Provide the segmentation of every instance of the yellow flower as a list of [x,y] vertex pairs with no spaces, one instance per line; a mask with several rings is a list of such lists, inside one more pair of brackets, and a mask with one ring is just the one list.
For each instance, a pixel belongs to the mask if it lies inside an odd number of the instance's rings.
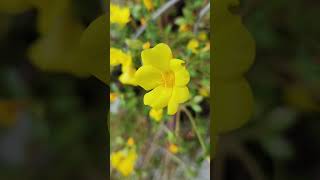
[[190,27],[186,24],[181,24],[179,27],[179,32],[186,32],[190,30]]
[[118,98],[118,94],[116,93],[110,93],[110,102],[112,103]]
[[131,55],[129,53],[125,53],[119,49],[114,48],[110,48],[110,64],[113,66],[120,65],[121,63],[122,67],[122,73],[119,77],[119,81],[123,84],[136,85],[136,83],[134,77],[136,70],[133,66],[132,59]]
[[202,41],[206,41],[208,38],[206,32],[203,31],[199,33],[198,38],[198,39]]
[[191,50],[193,53],[197,53],[198,52],[197,48],[199,47],[199,43],[198,40],[194,39],[192,39],[188,42],[187,47],[187,49]]
[[163,113],[163,109],[156,109],[152,108],[149,113],[149,116],[157,122],[158,122],[162,119]]
[[125,153],[123,151],[120,151],[112,153],[110,158],[111,162],[111,166],[115,168],[118,167],[119,163],[125,158]]
[[119,77],[119,81],[123,84],[126,84],[136,86],[137,84],[134,76],[136,72],[136,70],[131,64],[130,62],[130,65],[122,65],[122,73]]
[[152,10],[154,8],[152,0],[143,0],[144,4],[148,11],[149,9],[149,11]]
[[122,26],[126,24],[130,21],[130,11],[128,7],[123,7],[123,8],[115,4],[110,3],[110,23],[116,23]]
[[186,101],[190,98],[189,91],[187,85],[190,79],[189,73],[184,65],[184,61],[179,59],[173,59],[172,54],[170,47],[164,43],[160,43],[153,48],[142,51],[141,55],[142,61],[143,66],[140,67],[135,74],[135,79],[138,85],[148,91],[152,90],[144,95],[144,104],[156,109],[161,109],[168,106],[168,114],[171,115],[175,114],[177,112],[179,104]]
[[146,50],[144,49],[149,49],[151,45],[149,41],[143,44],[143,49]]
[[134,166],[136,162],[137,158],[137,154],[135,150],[136,149],[130,149],[127,153],[125,150],[117,151],[119,152],[114,152],[112,153],[110,158],[111,162],[111,166],[114,168],[124,176],[128,176],[131,175],[134,169]]
[[120,64],[125,65],[130,64],[132,63],[132,59],[130,54],[127,54],[122,51],[122,50],[115,48],[110,48],[110,64],[111,66],[115,66]]
[[201,50],[204,52],[211,50],[210,49],[210,42],[208,42],[204,45],[206,46]]
[[145,18],[142,17],[140,20],[141,25],[146,25],[146,21]]
[[199,94],[204,97],[208,97],[209,96],[209,92],[208,88],[204,87],[201,87],[199,90]]
[[176,154],[179,152],[179,147],[178,146],[174,144],[170,144],[168,148],[171,153]]
[[131,137],[130,137],[127,142],[127,143],[129,146],[133,146],[135,143],[134,139]]

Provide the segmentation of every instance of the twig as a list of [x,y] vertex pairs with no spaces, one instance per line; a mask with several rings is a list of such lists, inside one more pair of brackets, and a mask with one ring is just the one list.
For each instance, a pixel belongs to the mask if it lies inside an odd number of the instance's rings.
[[176,137],[179,137],[180,125],[180,123],[181,111],[178,111],[176,116],[175,121],[176,125],[175,132]]
[[[175,4],[181,0],[170,0],[162,6],[151,15],[151,20],[155,20],[171,7]],[[136,32],[132,37],[133,39],[137,39],[145,30],[147,26],[147,22],[146,24],[142,25]]]
[[154,145],[158,147],[161,152],[167,154],[170,159],[174,161],[176,163],[180,165],[185,170],[186,174],[191,175],[192,173],[191,174],[191,169],[193,169],[195,168],[191,165],[188,167],[184,161],[179,158],[179,157],[174,154],[173,154],[166,149],[158,145]]
[[200,132],[199,132],[194,119],[190,112],[183,106],[182,108],[181,106],[181,110],[183,110],[186,114],[188,117],[188,118],[190,121],[194,130],[195,131],[198,138],[200,144],[202,148],[204,153],[208,152],[207,151],[207,149],[203,139],[202,138],[200,134]]
[[145,168],[147,162],[150,162],[150,160],[154,152],[155,147],[153,146],[155,145],[154,142],[156,142],[161,136],[164,130],[164,128],[163,124],[162,124],[159,129],[157,133],[156,133],[152,139],[151,143],[150,141],[151,146],[150,144],[150,148],[147,152],[144,159],[143,160],[141,167],[144,168]]
[[197,34],[199,26],[200,23],[202,19],[205,15],[207,13],[210,11],[210,2],[202,9],[201,10],[199,14],[196,22],[193,29],[194,34]]

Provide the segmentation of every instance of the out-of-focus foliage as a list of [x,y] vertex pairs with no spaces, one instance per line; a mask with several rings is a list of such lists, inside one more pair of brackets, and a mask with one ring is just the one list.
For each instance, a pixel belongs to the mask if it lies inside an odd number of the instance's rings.
[[212,127],[212,135],[216,136],[223,133],[226,133],[239,128],[246,124],[250,119],[253,113],[253,98],[250,86],[245,78],[243,77],[245,73],[253,63],[255,54],[255,45],[253,39],[242,23],[240,15],[235,15],[230,11],[230,7],[240,4],[238,1],[230,0],[228,1],[216,1],[213,7],[213,21],[215,24],[213,31],[215,35],[213,39],[213,47],[216,47],[212,56],[213,58],[212,68],[214,73],[213,78],[213,92],[215,95],[213,101],[213,112],[212,116],[213,120]]
[[[256,56],[255,61],[246,75],[254,95],[254,114],[250,121],[239,129],[217,137],[216,153],[214,163],[215,171],[214,178],[219,179],[277,179],[282,180],[291,179],[296,180],[317,179],[319,175],[318,170],[320,161],[317,155],[320,145],[319,126],[320,84],[319,57],[320,27],[318,22],[320,3],[315,1],[283,0],[258,1],[252,0],[242,0],[240,6],[235,6],[234,1],[214,1],[218,4],[232,2],[229,10],[234,14],[224,18],[229,19],[237,15],[241,15],[244,24],[256,42]],[[228,38],[231,39],[236,32],[232,28],[220,30],[230,32]],[[229,49],[224,49],[231,56],[236,55]],[[238,36],[235,45],[242,40],[243,36]],[[227,25],[226,20],[220,23]],[[234,70],[240,66],[233,66]],[[218,35],[214,33],[214,39]],[[241,46],[247,47],[247,43]]]
[[106,121],[107,94],[105,85],[94,78],[88,79],[77,79],[69,74],[85,76],[94,75],[106,83],[107,71],[107,23],[100,0],[89,1],[77,0],[57,0],[53,1],[41,0],[1,0],[0,5],[0,154],[0,179],[79,179],[106,179],[107,150]]
[[[5,12],[15,14],[22,13],[35,8],[37,12],[37,30],[40,34],[40,38],[35,43],[31,45],[29,56],[34,65],[45,71],[65,72],[81,76],[85,76],[94,75],[102,81],[106,83],[107,81],[107,62],[100,59],[107,59],[107,31],[105,30],[107,26],[107,22],[103,15],[96,19],[87,29],[82,23],[80,18],[75,16],[76,12],[74,5],[76,3],[71,0],[43,1],[39,0],[14,1],[4,0],[1,9]],[[105,7],[100,7],[100,14],[102,14]]]

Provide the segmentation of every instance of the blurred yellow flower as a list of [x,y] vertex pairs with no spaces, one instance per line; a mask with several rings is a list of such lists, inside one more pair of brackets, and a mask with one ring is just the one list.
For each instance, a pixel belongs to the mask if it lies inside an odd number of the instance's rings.
[[208,97],[209,95],[209,89],[203,86],[199,89],[199,94],[204,97]]
[[168,148],[168,149],[171,153],[176,154],[179,152],[179,147],[178,146],[174,144],[170,144]]
[[130,146],[133,146],[135,143],[134,139],[131,137],[127,140],[127,144]]
[[190,27],[186,24],[181,24],[179,27],[179,32],[185,32],[190,31]]
[[151,45],[149,41],[143,44],[143,49],[146,50],[144,49],[149,49]]
[[110,158],[111,162],[111,166],[124,176],[128,176],[131,175],[134,169],[134,166],[136,162],[137,158],[137,154],[135,150],[136,149],[130,149],[129,151],[123,150],[111,153],[111,157]]
[[114,101],[118,98],[118,94],[116,93],[110,93],[110,101],[111,103],[116,102]]
[[121,64],[122,66],[121,71],[122,69],[122,73],[119,77],[119,81],[123,84],[136,85],[135,78],[134,80],[134,75],[136,71],[137,70],[133,67],[132,58],[130,54],[131,53],[124,53],[122,50],[114,48],[110,48],[110,65],[113,66],[119,65]]
[[199,43],[198,40],[194,39],[191,39],[188,43],[187,45],[187,49],[191,50],[193,53],[198,53],[197,47],[198,48],[199,47]]
[[152,108],[149,113],[149,116],[157,122],[158,122],[162,119],[163,113],[163,109],[156,109]]
[[184,65],[184,61],[179,59],[173,59],[172,54],[170,47],[164,43],[160,43],[153,48],[142,51],[141,55],[142,59],[142,66],[136,71],[135,75],[135,79],[138,85],[148,91],[152,90],[144,95],[144,104],[156,109],[161,109],[168,106],[168,114],[171,115],[175,114],[177,112],[179,104],[185,102],[190,98],[189,91],[187,85],[190,79],[189,73]]
[[154,8],[152,0],[143,0],[144,4],[148,11],[149,9],[149,11],[152,10]]
[[123,7],[123,8],[115,4],[111,3],[110,6],[110,23],[116,23],[122,26],[126,24],[130,21],[130,11],[128,7]]
[[146,25],[146,21],[145,18],[141,18],[140,21],[141,25]]
[[208,38],[207,33],[203,31],[199,33],[198,38],[198,39],[202,41],[206,41]]
[[210,49],[210,42],[208,42],[204,45],[206,46],[201,50],[204,52],[211,50]]
[[131,64],[130,62],[129,65],[122,65],[122,73],[119,77],[119,81],[123,84],[126,84],[136,86],[137,84],[134,76],[136,72],[136,70]]
[[125,53],[121,50],[116,48],[110,48],[110,65],[112,66],[116,66],[116,65],[129,63],[130,60],[131,62],[131,57],[130,55]]

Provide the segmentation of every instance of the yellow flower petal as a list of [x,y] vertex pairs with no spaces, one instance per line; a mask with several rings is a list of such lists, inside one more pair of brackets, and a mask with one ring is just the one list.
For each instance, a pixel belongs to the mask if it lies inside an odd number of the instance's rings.
[[119,152],[115,152],[111,153],[111,157],[110,158],[111,162],[111,166],[115,168],[117,168],[120,162],[125,158],[125,154],[121,151],[117,151]]
[[131,137],[127,140],[128,147],[129,146],[133,146],[135,143],[134,139]]
[[177,87],[173,88],[173,91],[172,96],[170,100],[171,101],[173,101],[179,103],[183,103],[189,99],[190,97],[189,91],[187,87],[186,86],[184,87]]
[[163,113],[163,109],[156,109],[152,108],[149,113],[149,116],[157,122],[158,122],[162,119]]
[[208,37],[206,32],[203,31],[199,33],[198,37],[201,41],[205,41],[209,38]]
[[146,65],[141,67],[136,71],[135,76],[135,78],[138,85],[142,87],[146,90],[150,90],[161,84],[162,76],[160,71],[152,66],[148,65]]
[[144,50],[147,49],[149,49],[151,45],[149,41],[145,43],[144,43],[142,47]]
[[199,47],[199,43],[198,40],[194,39],[192,39],[188,42],[187,47],[187,49],[191,50],[193,53],[197,53],[198,52],[197,48]]
[[185,86],[190,81],[190,77],[189,73],[186,69],[185,67],[184,67],[179,70],[180,71],[175,72],[175,86]]
[[137,154],[135,148],[134,148],[127,152],[124,150],[119,151],[115,152],[112,153],[110,158],[111,162],[111,166],[114,168],[124,176],[128,176],[131,175],[134,170],[134,168],[137,158]]
[[172,88],[166,88],[162,86],[161,86],[156,87],[156,88],[149,92],[144,95],[144,104],[147,105],[151,106],[153,108],[157,109],[161,109],[168,105],[168,103],[172,93]]
[[172,115],[176,113],[178,109],[179,104],[172,101],[170,101],[168,105],[168,107],[167,111],[168,115]]
[[168,114],[171,115],[175,114],[177,112],[178,106],[179,104],[184,102],[188,100],[190,97],[189,91],[187,87],[174,87],[173,90],[172,95],[169,101],[168,108]]
[[175,71],[173,72],[179,71],[183,66],[184,68],[183,64],[186,63],[182,60],[178,59],[172,59],[170,62],[170,66],[171,70]]
[[129,22],[130,20],[130,9],[127,7],[123,7],[123,8],[117,5],[113,4],[111,4],[110,7],[110,23],[116,23],[122,26]]
[[169,149],[170,152],[174,154],[177,154],[179,151],[179,147],[178,146],[174,144],[170,144],[168,149]]
[[179,26],[179,32],[186,32],[190,30],[190,28],[187,24],[183,24]]
[[109,97],[110,95],[110,101],[111,103],[115,102],[118,97],[118,94],[116,93],[110,93]]
[[127,84],[135,86],[137,85],[136,81],[134,76],[136,71],[135,68],[134,68],[130,66],[122,66],[122,73],[119,77],[119,81],[123,84]]
[[163,43],[160,43],[153,48],[142,51],[141,56],[143,65],[150,65],[155,67],[159,69],[160,70],[165,71],[169,69],[170,60],[172,59],[172,54],[171,50],[169,46]]
[[143,0],[144,4],[147,9],[148,11],[149,9],[149,11],[153,9],[153,4],[152,0]]

